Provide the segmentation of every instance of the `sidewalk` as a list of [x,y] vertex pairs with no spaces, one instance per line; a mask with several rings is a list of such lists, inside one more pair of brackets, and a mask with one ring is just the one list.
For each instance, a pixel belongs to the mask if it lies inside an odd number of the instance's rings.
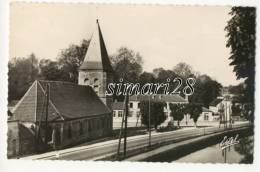
[[[111,145],[118,144],[118,139],[114,139],[112,140],[90,144],[87,142],[84,144],[88,144],[87,145],[81,144],[77,146],[74,147],[61,150],[54,151],[48,152],[41,154],[33,155],[20,158],[21,159],[42,159],[55,156],[57,157],[62,154],[66,154],[75,152],[83,150],[96,148],[98,147],[102,147],[106,145]],[[194,128],[189,127],[187,128],[182,128],[177,130],[166,132],[159,133],[154,131],[150,134],[152,134],[152,136],[165,135],[172,133],[180,132],[188,130],[193,130],[197,128]],[[146,135],[142,135],[132,136],[127,138],[128,141],[132,141],[137,140],[143,138],[149,137],[147,133]]]
[[[113,146],[118,144],[118,139],[112,139],[114,140],[110,140],[96,143],[90,144],[87,142],[80,145],[74,147],[61,150],[54,151],[48,152],[41,154],[34,155],[28,156],[19,159],[38,159],[55,158],[53,157],[59,158],[60,155],[64,155],[72,153],[77,153],[81,151],[103,148],[107,146]],[[202,128],[189,127],[185,127],[180,129],[172,131],[159,133],[154,131],[151,133],[153,139],[153,136],[160,136],[164,137],[168,135],[171,136],[171,134],[183,133],[185,131],[189,130],[196,131],[194,130],[199,130],[203,131]],[[142,135],[132,136],[127,138],[128,141],[135,141],[148,138],[149,136],[147,133],[146,135]],[[247,123],[247,122],[239,122],[235,123],[235,126],[240,126]],[[217,126],[213,126],[205,127],[210,130],[214,128],[218,128],[218,124]]]

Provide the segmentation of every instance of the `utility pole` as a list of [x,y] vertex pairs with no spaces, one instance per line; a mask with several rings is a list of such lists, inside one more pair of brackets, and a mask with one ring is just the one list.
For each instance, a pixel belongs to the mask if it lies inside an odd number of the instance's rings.
[[[122,131],[124,127],[125,116],[126,112],[126,108],[124,108],[123,114],[122,117],[121,126],[119,136],[119,140],[117,153],[118,159],[120,154],[121,141],[122,135]],[[124,106],[126,107],[126,104],[125,106],[126,102],[126,97],[125,95]]]
[[150,104],[151,99],[150,101],[150,94],[149,97],[149,112],[148,116],[149,120],[149,147],[151,147],[151,117],[150,114],[151,116],[150,111],[151,111],[150,106],[151,102]]
[[126,157],[126,153],[127,143],[127,124],[128,110],[128,101],[129,97],[128,92],[125,98],[125,119],[124,123],[125,121],[124,136],[124,159]]
[[225,116],[225,125],[226,127],[225,128],[227,129],[227,102],[225,102],[225,113],[226,111]]
[[46,98],[46,109],[45,124],[45,143],[47,146],[48,142],[48,138],[47,140],[48,134],[48,112],[49,100],[50,86],[47,82],[45,94]]

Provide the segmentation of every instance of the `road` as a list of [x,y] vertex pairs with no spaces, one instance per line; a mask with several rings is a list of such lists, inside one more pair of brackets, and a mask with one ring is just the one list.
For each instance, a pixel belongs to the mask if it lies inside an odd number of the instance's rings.
[[[29,156],[21,159],[44,159],[75,160],[96,160],[101,158],[105,156],[115,154],[117,151],[118,144],[118,140],[112,140],[98,143],[90,145],[82,146],[56,151],[46,153],[37,155]],[[207,134],[211,134],[215,132],[220,132],[224,130],[223,127],[219,129],[217,125],[213,127],[195,128],[177,130],[175,131],[160,133],[156,133],[152,134],[152,139],[151,141],[152,145],[169,141],[176,142],[180,140],[202,136]],[[142,135],[138,136],[128,137],[127,142],[127,150],[131,150],[143,147],[148,145],[148,135]],[[232,128],[236,128],[248,126],[248,123],[243,123],[239,124],[235,124]],[[121,152],[122,150],[123,144],[121,144]]]

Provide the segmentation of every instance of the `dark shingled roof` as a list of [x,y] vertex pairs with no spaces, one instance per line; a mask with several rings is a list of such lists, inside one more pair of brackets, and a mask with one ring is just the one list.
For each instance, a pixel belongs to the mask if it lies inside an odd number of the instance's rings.
[[44,94],[47,84],[51,85],[50,86],[50,90],[49,113],[48,120],[51,121],[71,119],[82,118],[90,116],[107,114],[111,112],[103,103],[96,94],[90,86],[85,86],[77,85],[72,83],[56,81],[35,81],[23,97],[15,107],[13,111],[14,119],[17,120],[29,122],[44,121],[45,117],[45,112],[44,99],[45,95]]
[[212,106],[216,106],[224,99],[217,98],[215,99],[208,105]]
[[115,110],[124,110],[124,102],[114,102],[112,105],[112,109]]
[[[150,100],[155,101],[173,102],[178,103],[188,103],[188,101],[181,97],[181,96],[173,94],[174,95],[166,95],[162,94],[158,94],[156,95],[152,95],[150,96]],[[134,101],[149,100],[149,96],[147,95],[132,95],[134,96],[130,96],[129,101]]]
[[97,27],[91,39],[86,55],[83,62],[80,67],[79,70],[102,70],[108,72],[113,72],[113,69],[110,62],[105,44],[100,27],[98,21],[97,22]]

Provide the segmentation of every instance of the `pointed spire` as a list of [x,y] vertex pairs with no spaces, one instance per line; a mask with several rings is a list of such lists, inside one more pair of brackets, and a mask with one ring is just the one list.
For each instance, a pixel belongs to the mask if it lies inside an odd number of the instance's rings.
[[82,64],[79,69],[82,70],[103,70],[107,72],[111,72],[113,71],[107,52],[105,44],[103,38],[102,33],[100,28],[98,18],[96,21],[96,29],[93,34],[87,51],[86,55]]

